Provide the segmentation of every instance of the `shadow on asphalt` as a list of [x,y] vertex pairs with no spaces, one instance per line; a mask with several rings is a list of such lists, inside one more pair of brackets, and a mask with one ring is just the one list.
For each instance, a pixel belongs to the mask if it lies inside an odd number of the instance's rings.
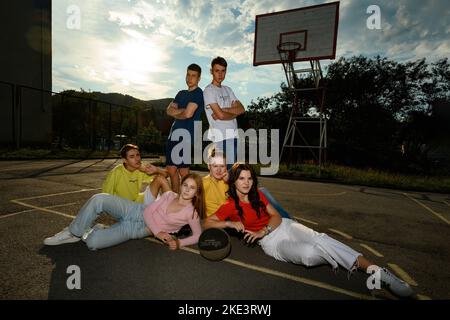
[[[43,246],[38,253],[50,259],[53,265],[47,298],[51,300],[101,299],[146,300],[225,299],[276,299],[288,300],[295,299],[353,299],[345,295],[277,277],[225,262],[211,262],[196,254],[182,250],[171,251],[165,246],[145,240],[131,240],[117,246],[96,251],[90,251],[83,242],[54,246]],[[335,275],[327,265],[319,267],[309,268],[277,261],[265,255],[260,248],[247,247],[236,235],[232,235],[232,251],[229,258],[293,275],[319,280],[334,286],[345,288],[356,292],[367,293],[364,288],[365,276],[357,273],[349,280],[345,271]],[[69,266],[79,266],[81,273],[81,288],[70,290],[67,286],[68,278],[73,279],[73,272],[68,272]]]
[[[90,251],[83,242],[58,246],[44,246],[38,253],[51,259],[54,266],[51,277],[49,288],[48,299],[159,299],[153,289],[152,283],[159,269],[156,265],[155,257],[150,253],[148,241],[139,240],[137,241],[129,241],[119,246],[97,251]],[[75,289],[69,290],[67,286],[68,279],[75,273],[67,272],[69,267],[74,265],[78,266],[80,270],[81,289]],[[154,244],[152,250],[168,249]]]

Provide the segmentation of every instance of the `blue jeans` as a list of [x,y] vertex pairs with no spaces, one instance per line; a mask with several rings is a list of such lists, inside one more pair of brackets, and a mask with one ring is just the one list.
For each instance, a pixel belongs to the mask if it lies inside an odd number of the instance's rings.
[[[237,162],[237,140],[238,139],[234,138],[233,139],[229,139],[221,141],[215,143],[217,150],[220,150],[225,154],[227,166],[227,170],[230,170],[234,163]],[[227,147],[229,151],[227,155]],[[232,150],[229,149],[231,148]]]
[[133,202],[132,201],[104,193],[100,193],[93,196],[85,203],[78,213],[76,217],[69,227],[69,231],[76,236],[80,237],[91,228],[94,221],[102,212],[106,212],[119,221],[110,227],[105,229],[99,229],[95,228],[86,239],[86,243],[89,249],[93,250],[105,248],[119,244],[131,239],[140,239],[150,235],[143,217],[143,212],[145,208],[144,204]]
[[265,187],[260,187],[259,189],[266,197],[269,202],[278,212],[283,218],[291,218],[289,214],[277,201],[270,193]]

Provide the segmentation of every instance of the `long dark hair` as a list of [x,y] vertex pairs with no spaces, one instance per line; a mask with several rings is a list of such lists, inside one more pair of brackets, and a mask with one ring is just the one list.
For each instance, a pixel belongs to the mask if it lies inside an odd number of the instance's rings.
[[234,200],[235,206],[241,219],[244,220],[243,210],[239,203],[239,196],[238,196],[235,183],[238,179],[242,171],[249,171],[251,175],[253,182],[252,186],[248,194],[248,198],[252,208],[256,211],[258,218],[262,217],[261,216],[261,212],[268,215],[265,204],[261,200],[258,191],[258,183],[256,174],[252,166],[248,164],[242,163],[235,163],[229,172],[229,176],[228,180],[229,188],[228,192],[229,197]]
[[183,177],[183,178],[181,182],[182,185],[188,178],[193,179],[196,183],[197,187],[197,191],[195,196],[193,197],[192,202],[193,208],[194,206],[193,217],[191,218],[194,218],[194,214],[196,210],[200,220],[205,218],[205,209],[204,190],[203,186],[202,179],[198,174],[192,173],[190,173]]

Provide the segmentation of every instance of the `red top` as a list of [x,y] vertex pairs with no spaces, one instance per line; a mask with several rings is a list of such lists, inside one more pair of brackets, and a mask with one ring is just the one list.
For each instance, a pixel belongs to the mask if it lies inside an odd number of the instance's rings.
[[[261,212],[259,219],[255,210],[251,206],[250,202],[246,203],[246,202],[239,201],[239,205],[242,207],[244,219],[242,221],[246,230],[254,231],[258,231],[268,224],[270,217],[267,213]],[[232,221],[241,221],[237,208],[236,209],[234,201],[230,196],[225,204],[223,204],[215,213],[219,220],[225,220],[228,218]],[[263,193],[258,190],[259,196],[264,205],[267,206],[269,203]]]

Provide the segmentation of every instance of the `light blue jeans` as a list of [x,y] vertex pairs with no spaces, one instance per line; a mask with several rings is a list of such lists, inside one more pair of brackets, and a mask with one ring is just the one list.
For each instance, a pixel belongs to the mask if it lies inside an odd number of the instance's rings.
[[265,196],[269,202],[278,212],[282,217],[283,218],[291,218],[289,214],[281,205],[270,193],[265,187],[260,187],[259,189]]
[[124,242],[131,239],[139,239],[144,238],[150,235],[143,217],[143,212],[145,208],[144,204],[138,203],[115,196],[104,193],[100,193],[93,196],[85,203],[78,213],[76,217],[69,227],[69,231],[76,236],[80,237],[91,228],[96,218],[104,211],[119,221],[107,229],[103,229],[95,228],[90,234],[85,241],[89,249],[94,250],[113,246]]

